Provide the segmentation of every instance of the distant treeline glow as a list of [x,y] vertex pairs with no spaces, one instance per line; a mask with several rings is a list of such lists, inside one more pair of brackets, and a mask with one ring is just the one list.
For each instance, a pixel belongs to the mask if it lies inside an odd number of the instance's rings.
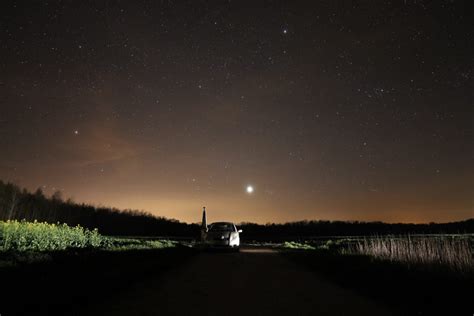
[[[161,236],[194,237],[199,236],[199,225],[183,223],[177,220],[160,217],[141,211],[131,210],[122,210],[106,207],[97,207],[90,205],[76,203],[70,200],[64,201],[58,191],[50,197],[46,197],[40,188],[33,194],[13,184],[0,181],[0,220],[15,220],[39,221],[53,223],[65,223],[72,226],[78,225],[90,229],[97,228],[101,234],[108,235],[137,236]],[[267,240],[276,241],[323,236],[348,236],[400,234],[443,234],[474,233],[474,219],[469,219],[464,221],[439,224],[435,223],[423,224],[390,224],[381,222],[317,221],[303,221],[280,224],[265,224],[243,223],[238,226],[245,231],[242,236],[243,240]],[[200,213],[198,206],[196,212]]]

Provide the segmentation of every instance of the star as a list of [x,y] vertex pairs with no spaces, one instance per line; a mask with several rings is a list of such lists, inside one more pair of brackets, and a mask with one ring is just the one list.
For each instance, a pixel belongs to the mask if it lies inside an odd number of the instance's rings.
[[75,135],[79,135],[79,131],[77,130],[75,130],[74,133]]
[[287,34],[288,32],[288,30],[287,29],[283,29],[283,34]]
[[253,186],[249,185],[246,187],[246,192],[249,194],[251,194],[255,191],[254,190]]

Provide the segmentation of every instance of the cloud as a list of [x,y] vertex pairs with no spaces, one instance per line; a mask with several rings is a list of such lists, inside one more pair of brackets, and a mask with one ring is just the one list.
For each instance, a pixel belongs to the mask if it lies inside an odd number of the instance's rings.
[[99,127],[95,127],[90,130],[79,135],[68,141],[58,144],[57,148],[62,159],[68,166],[85,167],[120,161],[135,157],[144,152],[144,148],[127,141],[111,129]]

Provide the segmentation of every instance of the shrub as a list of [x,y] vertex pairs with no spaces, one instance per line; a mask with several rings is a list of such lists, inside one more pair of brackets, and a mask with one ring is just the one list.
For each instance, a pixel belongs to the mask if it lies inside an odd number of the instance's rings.
[[71,227],[65,224],[53,224],[36,222],[18,221],[0,221],[0,251],[42,251],[63,250],[69,248],[75,248],[98,247],[102,245],[104,238],[99,234],[97,230],[89,230],[85,229],[80,226]]

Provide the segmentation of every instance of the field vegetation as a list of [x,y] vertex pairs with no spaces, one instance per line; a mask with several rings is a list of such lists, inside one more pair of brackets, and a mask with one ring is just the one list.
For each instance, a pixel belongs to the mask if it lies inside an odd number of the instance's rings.
[[89,230],[79,226],[71,227],[65,224],[53,224],[36,222],[16,221],[0,221],[0,247],[1,251],[49,251],[64,250],[70,248],[96,248],[105,245],[106,239],[99,234],[97,230]]
[[336,255],[356,255],[365,256],[382,261],[398,263],[413,267],[432,267],[443,268],[453,272],[472,274],[474,273],[474,259],[473,255],[474,241],[474,235],[469,234],[461,235],[428,235],[420,236],[416,235],[356,237],[332,238],[294,242],[295,241],[281,243],[281,249],[306,250],[322,251]]
[[316,247],[310,244],[302,242],[288,241],[286,241],[280,246],[284,249],[306,250],[315,250],[316,248]]
[[[474,287],[474,275],[472,267],[472,244],[469,236],[407,236],[348,238],[334,238],[312,242],[314,250],[309,250],[299,246],[297,250],[285,248],[280,254],[284,256],[330,281],[388,307],[394,311],[394,315],[467,315],[472,312],[472,295]],[[299,244],[304,245],[309,243],[300,240]]]
[[72,250],[86,249],[97,251],[123,251],[146,250],[169,248],[175,247],[178,243],[168,240],[160,240],[140,239],[113,237],[104,236],[98,233],[97,229],[92,230],[86,229],[78,225],[74,227],[69,226],[65,224],[52,224],[43,222],[11,221],[0,221],[0,266],[10,266],[20,262],[32,262],[43,261],[51,259],[50,254]]
[[415,265],[419,266],[428,265],[432,265],[446,267],[454,271],[465,273],[470,273],[474,272],[474,265],[472,236],[468,235],[464,236],[434,236],[416,237],[409,236],[385,236],[381,237],[365,238],[346,248],[345,253],[367,255],[379,259],[404,263],[408,265]]
[[105,249],[113,251],[145,250],[156,249],[172,248],[177,246],[178,242],[170,240],[161,240],[139,239],[128,238],[106,237],[106,245]]

